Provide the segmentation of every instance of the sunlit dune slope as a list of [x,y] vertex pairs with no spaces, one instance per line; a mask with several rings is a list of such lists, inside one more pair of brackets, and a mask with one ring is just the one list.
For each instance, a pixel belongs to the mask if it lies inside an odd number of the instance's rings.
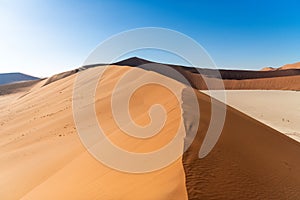
[[[91,156],[83,146],[76,131],[72,110],[72,92],[76,75],[71,75],[47,85],[43,83],[28,94],[11,102],[5,102],[8,106],[2,107],[0,118],[1,127],[0,144],[0,199],[7,199],[130,199],[187,199],[183,166],[180,158],[168,167],[154,172],[143,174],[132,174],[114,170],[102,164]],[[144,112],[152,102],[158,100],[165,108],[169,117],[166,126],[154,141],[143,143],[128,138],[116,137],[112,138],[115,143],[136,152],[155,149],[167,142],[176,128],[173,124],[181,122],[180,103],[170,93],[162,88],[151,85],[136,94],[130,103],[132,109],[131,111],[136,118],[138,123],[143,124],[148,123],[148,119]],[[102,90],[97,93],[95,100],[99,121],[104,120],[108,135],[122,135],[118,128],[112,125],[113,121],[107,121],[111,112],[108,105],[111,92],[110,87],[129,69],[142,72],[143,76],[162,79],[177,85],[179,89],[182,85],[168,78],[142,70],[125,67],[111,67],[101,81]],[[182,152],[184,132],[182,132],[182,144],[177,149]],[[89,83],[89,77],[86,77],[85,84]]]

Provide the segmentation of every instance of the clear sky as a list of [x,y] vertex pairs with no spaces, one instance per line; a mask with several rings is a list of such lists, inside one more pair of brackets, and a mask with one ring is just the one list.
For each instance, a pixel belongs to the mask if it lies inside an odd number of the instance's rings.
[[282,1],[258,1],[252,0],[238,1],[214,1],[210,0],[188,1],[154,0],[150,1],[136,0],[87,0],[83,1],[69,0],[0,0],[0,73],[11,72],[21,72],[37,76],[43,77],[80,66],[87,56],[100,42],[113,35],[129,29],[144,27],[162,27],[172,29],[183,33],[191,37],[201,44],[209,53],[219,68],[250,69],[259,69],[266,66],[279,66],[300,61],[300,2],[288,0]]

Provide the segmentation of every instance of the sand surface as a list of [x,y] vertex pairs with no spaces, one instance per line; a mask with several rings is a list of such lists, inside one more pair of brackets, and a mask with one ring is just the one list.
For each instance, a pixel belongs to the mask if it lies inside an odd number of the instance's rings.
[[198,153],[209,125],[211,112],[210,107],[210,98],[199,92],[198,97],[201,113],[200,126],[196,137],[192,145],[184,155],[183,160],[186,177],[186,185],[188,192],[189,199],[271,199],[299,199],[300,195],[300,161],[299,157],[300,149],[300,144],[294,140],[232,108],[228,107],[226,118],[223,130],[218,142],[210,154],[206,157],[202,159],[198,159]]
[[[72,93],[76,74],[71,75],[44,86],[45,80],[38,84],[25,93],[1,96],[0,117],[0,199],[28,199],[32,200],[49,199],[147,199],[152,200],[169,199],[298,199],[300,195],[300,144],[292,139],[232,108],[228,108],[224,128],[218,142],[209,155],[203,159],[199,159],[198,154],[210,122],[211,113],[211,99],[206,95],[195,90],[202,118],[196,123],[192,110],[182,110],[186,102],[178,101],[168,90],[154,85],[150,85],[139,90],[129,102],[131,113],[136,122],[141,125],[149,124],[149,118],[145,113],[153,103],[157,101],[164,106],[167,115],[166,128],[161,129],[160,134],[145,142],[138,141],[123,134],[111,118],[110,96],[112,95],[112,87],[129,67],[112,67],[100,81],[101,85],[97,87],[95,98],[96,117],[99,122],[105,122],[102,127],[108,131],[107,136],[115,143],[130,151],[143,152],[156,149],[165,144],[171,137],[179,122],[183,119],[187,131],[191,130],[195,124],[200,123],[196,137],[191,146],[186,153],[169,166],[154,172],[142,174],[134,174],[117,171],[98,162],[85,148],[79,139],[75,125],[72,109]],[[163,80],[178,87],[178,91],[185,87],[181,84],[168,78],[155,73],[138,69],[130,68],[139,71],[139,76],[134,79],[129,79],[117,93],[120,103],[124,100],[124,91],[133,83],[140,81],[145,78],[152,80]],[[191,138],[191,134],[187,132],[180,132],[182,140],[175,151],[181,151],[183,147]],[[92,76],[88,76],[82,82],[82,86],[88,85],[93,81]],[[225,105],[217,101],[212,102],[218,109]],[[98,73],[97,69],[93,68],[84,71],[93,74]],[[83,120],[90,121],[90,116],[83,116]]]
[[[187,199],[183,166],[180,158],[168,167],[151,173],[141,174],[130,174],[114,170],[102,164],[89,154],[79,140],[74,123],[72,109],[72,94],[75,75],[72,75],[42,87],[43,83],[39,87],[32,89],[30,93],[20,98],[9,98],[5,95],[1,101],[0,124],[1,122],[0,149],[0,199],[7,199],[115,199]],[[161,105],[166,105],[166,111],[170,116],[167,126],[156,140],[161,145],[169,139],[173,129],[177,129],[172,125],[181,119],[180,102],[176,101],[168,92],[158,87],[152,87],[145,91],[133,98],[133,106],[137,100],[140,105],[132,107],[132,111],[139,119],[139,123],[147,123],[149,119],[139,110],[148,110],[148,104],[152,102],[151,98],[156,97],[163,100]],[[105,113],[99,114],[99,118],[107,118],[111,111],[106,107],[111,93],[110,87],[129,68],[123,67],[121,68],[113,68],[103,79],[102,85],[107,88],[106,92],[98,92],[95,99],[97,109],[106,108]],[[115,142],[133,150],[140,151],[156,148],[158,143],[149,143],[143,144],[127,139],[115,137]],[[142,70],[143,74],[153,79],[162,79],[173,82],[178,85],[182,85],[168,78]],[[108,134],[112,133],[116,136],[120,135],[118,128],[113,126],[112,122],[106,121],[105,125],[110,129]],[[147,102],[143,103],[143,93],[149,98]],[[178,149],[182,152],[183,144],[183,137]],[[84,84],[89,84],[88,76]]]
[[[277,91],[255,90],[227,90],[226,93],[226,103],[231,106],[244,113],[279,131],[300,142],[300,92],[294,91]],[[202,91],[208,94],[210,93],[207,91]]]

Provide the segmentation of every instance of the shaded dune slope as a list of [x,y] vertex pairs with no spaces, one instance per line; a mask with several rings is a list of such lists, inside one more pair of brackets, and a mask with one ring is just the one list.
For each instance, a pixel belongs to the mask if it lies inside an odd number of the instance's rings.
[[72,70],[64,72],[57,74],[54,75],[48,78],[45,83],[44,86],[54,82],[62,79],[77,73],[78,71],[79,73],[79,69],[76,69]]
[[6,95],[20,92],[24,91],[28,91],[30,88],[42,80],[33,80],[31,81],[27,81],[15,83],[0,85],[0,95]]
[[[218,142],[208,156],[202,159],[198,159],[198,153],[204,137],[209,125],[211,114],[211,99],[202,93],[197,93],[201,114],[200,125],[195,140],[183,157],[183,161],[186,177],[186,185],[188,192],[189,199],[292,199],[298,199],[300,195],[300,161],[299,157],[300,149],[300,144],[290,138],[230,107],[228,107],[226,118],[223,130]],[[213,102],[219,104],[219,102]]]

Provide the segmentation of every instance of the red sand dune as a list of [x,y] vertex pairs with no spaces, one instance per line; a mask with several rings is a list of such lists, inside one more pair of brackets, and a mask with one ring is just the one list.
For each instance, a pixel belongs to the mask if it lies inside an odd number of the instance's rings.
[[284,65],[278,68],[268,67],[262,68],[261,71],[270,71],[283,70],[296,69],[300,69],[300,62],[296,62],[298,63],[288,64]]
[[291,64],[287,64],[279,68],[279,70],[295,69],[300,69],[300,62],[296,62],[298,63]]
[[[195,68],[185,67],[174,65],[165,64],[165,65],[173,68],[180,72],[190,83],[195,89],[202,90],[206,90],[207,86],[204,79],[209,82],[212,87],[211,89],[224,89],[220,86],[220,82],[224,81],[225,89],[251,89],[274,90],[300,90],[300,69],[298,69],[299,63],[291,66],[289,65],[283,68],[286,70],[262,71],[236,70],[218,70],[219,76],[221,74],[222,80],[218,77],[216,77],[216,70],[212,69],[200,69],[196,70]],[[126,65],[133,66],[137,67],[144,64],[155,63],[153,62],[138,58],[130,58],[117,63],[117,64],[122,65]]]
[[[2,104],[0,115],[0,199],[131,199],[252,199],[300,199],[300,144],[278,132],[232,108],[228,107],[224,129],[216,145],[210,154],[202,159],[198,159],[198,153],[210,121],[211,113],[211,102],[218,107],[224,104],[217,101],[211,101],[210,97],[195,90],[201,114],[200,123],[196,137],[188,150],[182,157],[169,166],[158,171],[145,174],[134,174],[119,172],[108,167],[95,160],[82,145],[76,132],[72,110],[72,96],[73,86],[76,74],[72,74],[42,87],[47,81],[43,81],[32,88],[28,94],[12,101],[7,94],[0,96]],[[155,143],[140,143],[125,137],[112,137],[117,144],[121,144],[125,148],[142,151],[153,148],[168,140],[170,134],[174,128],[174,123],[180,118],[178,101],[174,100],[167,90],[157,87],[146,87],[134,96],[130,103],[133,115],[139,124],[147,124],[150,120],[142,111],[148,109],[150,104],[157,101],[166,107],[167,114],[170,118],[167,124],[169,128],[163,130]],[[102,80],[103,91],[97,90],[95,99],[98,119],[106,121],[107,129],[119,136],[123,133],[111,121],[111,110],[109,100],[113,85],[129,67],[123,67],[115,66],[110,69]],[[139,69],[134,70],[143,72],[143,76],[154,80],[158,78],[170,81],[174,84],[181,84],[155,73]],[[195,124],[192,110],[184,118],[184,122],[188,126]],[[88,77],[82,84],[89,84],[92,77]],[[187,131],[184,143],[190,139],[190,135]],[[133,79],[127,83],[133,83],[138,80]],[[122,97],[118,102],[123,102]],[[88,115],[85,119],[90,120]]]
[[272,71],[276,70],[276,68],[270,67],[265,67],[260,70],[261,71]]

